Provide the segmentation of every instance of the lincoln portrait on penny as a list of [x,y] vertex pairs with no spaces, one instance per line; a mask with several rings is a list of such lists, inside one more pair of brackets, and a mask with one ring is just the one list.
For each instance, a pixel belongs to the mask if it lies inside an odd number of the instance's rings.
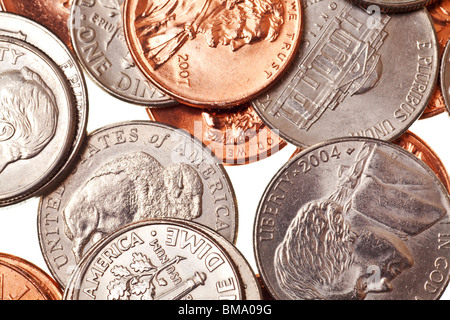
[[248,44],[262,40],[273,41],[278,37],[283,21],[284,8],[282,2],[278,0],[186,0],[182,1],[172,0],[157,0],[148,2],[144,11],[136,19],[135,24],[136,34],[142,46],[144,54],[154,69],[162,65],[188,41],[196,38],[197,34],[203,34],[207,45],[214,48],[220,44],[230,47],[233,52]]
[[393,280],[400,274],[413,266],[416,262],[407,244],[408,239],[415,237],[430,228],[444,217],[448,209],[444,198],[436,188],[436,184],[431,176],[420,170],[404,166],[374,144],[367,143],[360,152],[355,163],[344,173],[336,191],[322,199],[312,201],[302,206],[290,224],[282,241],[277,247],[274,260],[275,272],[280,286],[286,294],[294,299],[322,300],[363,299],[370,293],[383,293],[395,290]]
[[43,150],[54,137],[57,125],[58,115],[58,110],[56,101],[54,95],[51,90],[37,73],[26,67],[24,67],[20,70],[7,71],[0,74],[0,174],[10,164],[17,161],[33,158]]

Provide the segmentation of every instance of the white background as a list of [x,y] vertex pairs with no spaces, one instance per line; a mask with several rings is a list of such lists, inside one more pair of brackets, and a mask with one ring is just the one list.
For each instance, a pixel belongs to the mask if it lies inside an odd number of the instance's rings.
[[[289,159],[296,149],[293,145],[289,145],[282,150],[268,158],[253,164],[238,166],[225,166],[233,185],[237,199],[239,211],[239,231],[236,245],[247,259],[254,271],[258,274],[253,251],[253,226],[256,209],[264,189],[281,166]],[[37,217],[39,198],[34,198],[12,206],[0,208],[0,252],[11,254],[28,260],[50,274],[41,252],[37,232]],[[88,84],[89,100],[89,109],[88,132],[113,123],[129,120],[149,120],[145,108],[123,102],[109,95],[101,89],[86,76],[86,80]],[[438,155],[444,164],[450,167],[450,151],[447,140],[450,135],[450,115],[446,112],[435,117],[416,121],[409,129],[424,140]],[[450,300],[450,287],[440,299]]]

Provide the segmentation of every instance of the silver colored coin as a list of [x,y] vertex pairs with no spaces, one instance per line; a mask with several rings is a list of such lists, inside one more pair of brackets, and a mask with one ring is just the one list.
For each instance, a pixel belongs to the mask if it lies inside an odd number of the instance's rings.
[[279,130],[280,136],[290,143],[304,148],[329,139],[351,136],[369,137],[389,141],[401,135],[420,116],[427,105],[437,81],[439,65],[439,59],[436,33],[431,19],[426,9],[409,13],[395,14],[391,16],[380,12],[372,14],[360,7],[343,0],[335,1],[308,1],[304,2],[305,12],[304,34],[297,59],[281,81],[252,103],[256,111],[269,127]]
[[236,269],[242,284],[242,300],[263,300],[263,295],[261,286],[252,268],[245,257],[234,244],[230,242],[219,234],[202,225],[196,224],[195,225],[188,221],[184,221],[183,223],[199,229],[210,237],[227,252]]
[[74,55],[66,45],[55,35],[50,31],[41,25],[29,19],[16,14],[5,12],[0,12],[0,21],[2,22],[0,28],[0,35],[18,39],[27,42],[40,50],[62,69],[65,77],[71,88],[72,93],[75,98],[76,116],[76,123],[74,124],[75,134],[72,144],[69,156],[54,178],[41,188],[41,192],[44,193],[58,183],[60,179],[70,171],[74,162],[83,143],[86,136],[86,131],[88,115],[88,107],[87,90],[84,75],[78,62]]
[[440,75],[440,84],[442,91],[444,102],[448,112],[450,112],[450,47],[449,42],[447,42],[442,58],[441,62]]
[[26,42],[12,38],[0,36],[0,181],[0,207],[21,201],[34,195],[49,181],[54,177],[68,157],[74,135],[75,117],[75,104],[71,89],[60,68],[42,52]]
[[[126,226],[102,240],[87,253],[71,277],[63,298],[65,300],[178,300],[182,299],[197,300],[218,300],[223,299],[242,300],[243,294],[237,269],[228,255],[227,251],[205,233],[198,229],[181,221],[153,220],[146,220]],[[96,280],[92,279],[92,274],[96,274]]]
[[385,12],[405,12],[418,10],[427,6],[437,1],[438,0],[352,0],[355,4],[360,4],[370,10],[379,11],[380,9]]
[[140,71],[135,64],[128,48],[123,32],[122,6],[124,0],[106,1],[78,1],[71,8],[71,20],[70,29],[73,47],[86,71],[97,84],[109,93],[118,98],[128,102],[149,107],[161,107],[173,105],[175,101],[155,87]]
[[120,227],[132,222],[152,218],[178,218],[192,221],[205,225],[234,243],[236,239],[238,219],[237,205],[235,195],[227,173],[217,158],[200,142],[184,131],[160,123],[147,121],[131,121],[107,126],[90,134],[72,173],[53,191],[41,198],[38,213],[38,232],[41,249],[45,260],[55,279],[63,288],[79,260],[92,244]]
[[275,299],[306,299],[427,300],[438,299],[444,291],[449,281],[450,253],[448,244],[450,196],[438,178],[421,160],[397,146],[377,139],[361,138],[346,138],[327,141],[305,150],[289,161],[274,177],[265,191],[258,208],[254,229],[254,241],[256,260],[264,284]]

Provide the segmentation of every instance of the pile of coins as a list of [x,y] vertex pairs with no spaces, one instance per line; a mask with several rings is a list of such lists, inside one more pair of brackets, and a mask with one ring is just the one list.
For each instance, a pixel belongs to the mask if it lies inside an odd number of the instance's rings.
[[[18,256],[0,253],[0,299],[91,300],[333,300],[440,299],[449,281],[450,254],[449,249],[450,179],[438,155],[409,129],[416,121],[445,113],[450,105],[450,45],[445,49],[449,36],[450,13],[444,0],[428,1],[264,0],[75,0],[0,0],[0,151],[0,206],[7,208],[38,197],[37,232],[40,250],[51,275]],[[270,157],[289,145],[297,149],[266,185],[253,218],[253,231],[239,227],[238,200],[226,167],[247,166]],[[111,123],[88,133],[89,101],[87,78],[120,103],[136,105],[148,118]],[[256,271],[237,246],[238,232],[252,232]],[[414,274],[426,275],[415,280]]]

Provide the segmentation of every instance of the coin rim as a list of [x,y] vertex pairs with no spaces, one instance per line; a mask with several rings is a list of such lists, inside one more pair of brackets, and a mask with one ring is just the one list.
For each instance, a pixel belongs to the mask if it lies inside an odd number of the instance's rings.
[[[362,137],[346,137],[332,139],[316,144],[306,149],[302,150],[283,165],[272,178],[264,191],[258,204],[255,216],[253,228],[253,239],[254,255],[261,280],[270,295],[276,300],[280,299],[277,291],[273,288],[272,284],[273,278],[270,282],[267,278],[266,271],[267,268],[261,260],[259,252],[258,229],[258,224],[261,214],[264,202],[266,201],[268,195],[271,191],[273,186],[287,169],[302,157],[313,151],[329,145],[333,145],[338,143],[355,142],[362,142],[375,143],[392,148],[405,155],[414,161],[433,177],[438,186],[446,197],[450,207],[450,195],[442,182],[432,170],[429,166],[416,156],[397,145],[390,142],[372,138]],[[450,281],[450,274],[447,274],[444,284],[441,288],[439,294],[435,295],[435,300],[438,300],[442,296]],[[449,211],[446,216],[450,216]]]

